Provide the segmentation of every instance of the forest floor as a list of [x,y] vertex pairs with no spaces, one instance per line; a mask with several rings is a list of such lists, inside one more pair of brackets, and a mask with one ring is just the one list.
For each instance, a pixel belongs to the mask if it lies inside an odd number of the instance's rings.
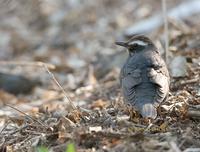
[[[47,147],[50,151],[63,152],[71,142],[77,151],[82,152],[106,151],[113,152],[143,151],[148,152],[154,151],[179,152],[185,152],[200,151],[200,21],[200,15],[193,15],[181,21],[169,18],[169,50],[168,65],[171,76],[170,94],[168,100],[159,107],[157,120],[149,121],[142,118],[130,107],[123,103],[119,82],[119,71],[127,56],[127,52],[114,45],[115,40],[126,40],[130,36],[124,35],[124,31],[138,22],[162,12],[162,3],[154,0],[147,1],[115,0],[90,0],[81,2],[77,0],[65,2],[61,0],[55,1],[24,0],[12,1],[0,5],[1,9],[0,16],[1,20],[0,27],[0,57],[1,73],[25,76],[31,83],[21,81],[18,90],[23,89],[23,85],[29,85],[32,91],[24,94],[10,93],[0,89],[0,151],[36,151],[39,146]],[[164,33],[164,28],[161,26],[146,34],[152,39],[163,55]],[[174,8],[184,1],[179,0],[171,1],[167,2],[167,10]],[[10,9],[3,10],[4,5]]]

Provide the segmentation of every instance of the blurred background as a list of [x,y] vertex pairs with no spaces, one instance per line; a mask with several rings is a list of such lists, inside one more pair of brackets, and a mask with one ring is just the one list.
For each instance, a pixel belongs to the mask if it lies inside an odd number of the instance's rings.
[[[8,151],[9,147],[14,149],[10,151],[35,151],[31,148],[43,145],[54,148],[56,152],[64,150],[69,142],[74,141],[78,150],[88,149],[92,151],[98,150],[103,151],[188,151],[200,151],[186,148],[200,147],[199,122],[200,86],[200,0],[166,0],[166,4],[159,0],[0,0],[0,137],[0,151]],[[124,105],[119,83],[119,72],[128,55],[126,50],[115,45],[115,40],[128,40],[133,34],[144,34],[150,37],[158,48],[162,56],[164,55],[165,41],[164,18],[168,18],[168,30],[169,48],[167,65],[170,71],[171,78],[170,95],[168,100],[163,104],[159,110],[160,119],[147,127],[143,126],[143,121],[133,112]],[[80,107],[74,110],[67,101],[67,97],[71,99],[74,104]],[[43,62],[56,66],[48,69],[38,62]],[[163,4],[166,5],[167,13],[163,15]],[[99,131],[101,134],[92,134]]]
[[[119,47],[115,46],[114,42],[117,40],[126,40],[134,34],[145,34],[154,40],[162,55],[164,51],[164,32],[162,10],[162,1],[154,0],[67,0],[0,0],[0,61],[27,62],[31,62],[40,61],[52,64],[56,66],[53,72],[60,83],[69,91],[74,91],[80,87],[98,83],[108,79],[118,80],[119,69],[126,59],[127,55],[126,51]],[[187,75],[186,62],[199,64],[199,51],[197,51],[200,45],[199,41],[200,13],[199,2],[196,0],[189,1],[185,0],[167,0],[166,4],[169,17],[168,19],[169,29],[169,59],[171,63],[176,55],[181,56],[181,59],[177,59],[179,64],[184,66],[182,72],[178,71],[172,72],[172,76],[182,77]],[[36,79],[42,82],[43,86],[52,88],[49,76],[44,69],[32,66],[22,66],[3,64],[1,66],[1,72],[21,75],[34,80]],[[177,65],[177,60],[172,67]]]

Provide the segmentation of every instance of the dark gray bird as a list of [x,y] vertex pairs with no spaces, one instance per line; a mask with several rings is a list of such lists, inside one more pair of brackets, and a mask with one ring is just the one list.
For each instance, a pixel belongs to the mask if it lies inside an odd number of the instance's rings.
[[170,79],[169,75],[168,70],[164,61],[160,55],[158,50],[150,39],[142,35],[134,35],[129,41],[125,42],[116,42],[116,44],[127,48],[129,52],[129,56],[126,62],[121,70],[120,77],[120,82],[122,90],[125,100],[138,110],[140,114],[144,117],[155,119],[157,116],[157,108],[160,104],[162,102],[168,97]]

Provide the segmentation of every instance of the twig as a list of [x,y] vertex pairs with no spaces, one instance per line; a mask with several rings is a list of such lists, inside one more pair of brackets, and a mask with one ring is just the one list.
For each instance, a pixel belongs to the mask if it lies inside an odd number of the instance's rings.
[[[185,133],[182,134],[182,137],[186,137],[191,134],[191,128],[187,128]],[[179,145],[177,146],[180,148],[183,146],[187,139],[185,138],[183,138],[183,139]]]
[[153,122],[152,124],[150,120],[149,119],[149,124],[146,128],[145,131],[147,131],[153,126]]
[[168,24],[167,15],[166,4],[166,0],[162,0],[162,8],[163,12],[164,24],[164,29],[165,35],[164,33],[165,37],[165,60],[167,64],[169,63],[168,60],[169,43],[168,30]]
[[28,127],[30,126],[26,124],[26,125],[23,126],[15,130],[10,133],[9,132],[9,136],[10,136],[17,133],[18,132],[19,132]]
[[181,83],[179,84],[184,85],[198,82],[200,79],[199,78],[196,78],[192,79],[179,82]]
[[200,150],[200,148],[188,148],[183,151],[184,152],[199,152]]
[[189,117],[194,117],[200,119],[200,111],[189,110],[187,114],[188,114]]
[[71,99],[70,99],[68,95],[63,88],[56,79],[52,72],[51,73],[49,69],[45,64],[43,65],[46,70],[49,74],[56,84],[62,91],[65,97],[68,101],[69,102],[73,109],[73,110],[77,110],[77,108],[73,103]]
[[77,125],[75,123],[68,118],[64,116],[62,116],[62,119],[69,124],[70,124],[71,127],[75,127]]
[[181,152],[181,151],[177,145],[174,141],[172,141],[169,143],[172,149],[172,151],[177,152]]
[[9,123],[6,123],[0,132],[0,136],[4,130],[5,130]]
[[32,117],[22,111],[21,111],[18,109],[10,105],[6,104],[5,105],[21,113],[26,116],[30,119],[33,120],[41,125],[46,127],[43,123]]
[[200,110],[200,105],[189,105],[190,107]]
[[3,65],[10,65],[25,66],[36,66],[43,67],[44,65],[48,67],[48,69],[55,69],[55,65],[47,63],[41,62],[28,62],[14,61],[0,61],[0,64]]

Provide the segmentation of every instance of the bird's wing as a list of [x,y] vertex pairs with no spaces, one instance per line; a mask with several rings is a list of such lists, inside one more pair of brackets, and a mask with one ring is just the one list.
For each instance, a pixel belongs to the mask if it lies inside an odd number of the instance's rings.
[[133,65],[125,64],[124,66],[121,70],[120,75],[120,83],[121,87],[122,85],[130,89],[131,88],[137,85],[142,82],[141,73],[142,73],[141,69],[140,69],[135,66],[137,64],[133,63],[131,64]]
[[141,83],[142,81],[141,73],[142,73],[141,69],[137,69],[135,66],[135,68],[133,67],[129,68],[126,66],[127,67],[123,67],[120,74],[120,82],[122,89],[124,95],[126,100],[129,102],[134,102],[135,92],[135,87]]
[[147,70],[147,77],[148,77],[150,82],[158,85],[157,90],[157,96],[155,97],[158,102],[160,102],[165,98],[168,93],[169,89],[169,74],[166,66],[164,61],[160,56],[155,54],[150,58]]

